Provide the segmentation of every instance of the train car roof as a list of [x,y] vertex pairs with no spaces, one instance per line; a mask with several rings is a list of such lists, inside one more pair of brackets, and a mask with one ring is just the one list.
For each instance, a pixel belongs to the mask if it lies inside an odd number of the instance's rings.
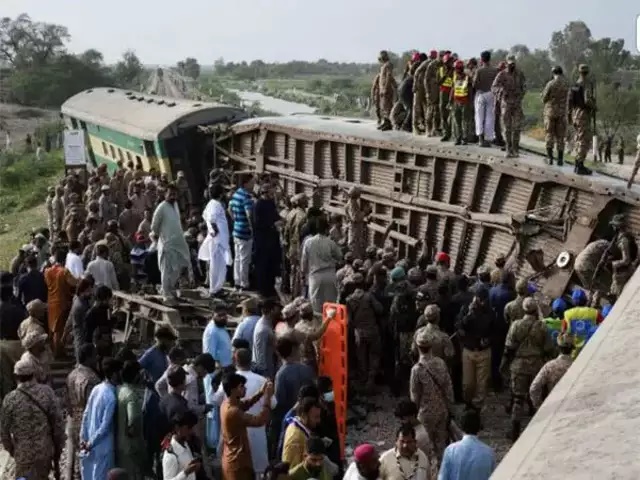
[[235,122],[248,117],[242,109],[217,103],[182,99],[178,99],[113,88],[95,88],[82,91],[65,101],[61,108],[62,114],[84,121],[125,133],[134,137],[151,141],[171,138],[179,135],[182,130],[200,125],[209,125],[222,122]]
[[441,143],[439,138],[432,138],[401,131],[380,131],[376,129],[376,122],[368,119],[339,117],[308,114],[293,114],[288,116],[258,117],[245,120],[233,125],[233,131],[239,133],[264,127],[285,131],[297,131],[303,134],[320,135],[326,140],[372,144],[376,147],[392,150],[416,149],[427,155],[434,155],[491,164],[498,168],[514,168],[526,174],[539,174],[547,176],[553,182],[573,185],[577,187],[616,197],[624,202],[640,204],[640,185],[634,184],[631,189],[626,189],[626,179],[596,172],[590,176],[581,176],[573,173],[573,165],[566,164],[562,167],[549,165],[538,155],[523,153],[516,159],[505,159],[501,152],[491,148],[482,148],[476,145],[456,146],[450,143]]

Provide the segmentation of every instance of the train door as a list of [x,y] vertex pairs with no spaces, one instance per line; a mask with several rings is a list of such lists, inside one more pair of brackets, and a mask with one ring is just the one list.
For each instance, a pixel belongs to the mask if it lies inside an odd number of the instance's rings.
[[144,145],[145,154],[147,158],[149,163],[148,167],[155,170],[159,171],[159,163],[155,147],[153,141],[149,141],[145,140]]

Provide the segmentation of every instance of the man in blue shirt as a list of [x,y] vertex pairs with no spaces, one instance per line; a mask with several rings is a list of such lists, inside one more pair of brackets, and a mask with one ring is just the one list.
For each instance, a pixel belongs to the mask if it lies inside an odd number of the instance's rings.
[[257,300],[254,298],[249,298],[241,303],[242,309],[242,316],[243,318],[235,330],[232,340],[241,339],[247,340],[249,345],[248,349],[252,352],[253,346],[253,338],[256,325],[260,317],[260,309]]
[[463,414],[460,425],[464,433],[463,439],[448,446],[445,451],[437,480],[488,480],[495,469],[496,459],[493,449],[478,439],[477,434],[480,429],[480,417],[478,412],[473,409],[469,409]]
[[234,250],[235,254],[234,267],[234,281],[236,288],[243,290],[249,288],[249,274],[252,256],[253,240],[253,199],[251,193],[253,191],[255,180],[252,175],[248,175],[241,179],[241,185],[234,193],[229,203],[229,212],[233,221],[233,229],[232,233],[234,241]]

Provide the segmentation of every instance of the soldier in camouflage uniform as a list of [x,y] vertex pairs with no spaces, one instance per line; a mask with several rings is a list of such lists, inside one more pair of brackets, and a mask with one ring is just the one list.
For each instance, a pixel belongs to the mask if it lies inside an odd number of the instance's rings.
[[634,237],[627,229],[623,215],[619,214],[613,217],[610,224],[616,233],[615,244],[616,248],[620,255],[615,257],[612,262],[612,267],[613,275],[610,293],[616,297],[620,295],[627,282],[634,272],[638,256],[638,246]]
[[438,75],[439,67],[442,66],[441,56],[435,57],[436,51],[430,51],[430,60],[425,70],[424,82],[427,108],[426,113],[425,126],[428,136],[432,137],[440,134],[440,119],[438,103],[439,101],[439,92]]
[[557,343],[560,353],[556,358],[547,362],[538,373],[531,384],[529,391],[530,398],[534,408],[538,409],[555,386],[564,375],[572,364],[572,359],[573,341],[569,336],[561,334],[557,338]]
[[425,77],[426,69],[429,63],[428,57],[423,53],[421,53],[419,63],[414,73],[413,92],[413,134],[424,134],[425,130],[425,116],[427,105],[425,81]]
[[414,356],[418,355],[417,344],[417,340],[425,331],[432,337],[431,346],[433,355],[441,358],[448,363],[452,360],[455,352],[453,344],[448,335],[440,329],[439,325],[440,321],[440,309],[437,305],[433,304],[427,306],[424,310],[424,318],[427,324],[417,329],[413,337],[412,350]]
[[504,316],[505,322],[509,325],[516,320],[523,318],[524,314],[523,303],[525,299],[529,296],[529,289],[528,282],[524,279],[520,279],[516,284],[516,291],[517,297],[505,305],[504,312]]
[[448,54],[445,54],[442,59],[442,63],[438,70],[438,86],[440,91],[439,94],[439,107],[441,126],[443,133],[441,141],[448,141],[451,137],[451,125],[449,112],[450,108],[450,94],[453,87],[454,64],[454,60],[452,56]]
[[574,172],[580,175],[589,175],[593,172],[589,169],[583,165],[592,141],[592,128],[591,121],[593,113],[596,109],[596,105],[594,84],[590,78],[588,78],[589,69],[587,65],[579,65],[579,72],[580,77],[572,88],[568,97],[569,117],[569,121],[573,124],[575,134],[574,139],[574,145],[577,151]]
[[301,230],[306,222],[306,209],[308,205],[308,197],[303,193],[292,196],[291,201],[292,208],[285,220],[284,235],[284,239],[287,249],[287,256],[291,271],[291,290],[293,297],[298,297],[302,292],[302,279],[300,275],[300,267],[301,251],[300,236]]
[[363,259],[367,243],[367,224],[370,212],[370,207],[364,208],[361,202],[361,191],[359,187],[354,186],[349,190],[348,195],[349,199],[345,209],[345,215],[348,226],[348,238],[347,242],[349,249],[357,259]]
[[640,135],[638,135],[637,138],[637,148],[635,160],[632,171],[629,178],[627,185],[628,190],[632,187],[635,177],[637,173],[640,168]]
[[381,125],[382,121],[380,103],[380,97],[379,84],[380,74],[378,73],[374,78],[372,86],[370,96],[372,105],[374,106],[377,120],[377,124],[378,128]]
[[552,70],[553,78],[545,86],[541,95],[544,106],[543,114],[545,134],[546,150],[549,163],[551,166],[554,160],[553,155],[554,146],[557,147],[557,162],[559,166],[563,165],[564,142],[566,135],[567,125],[566,121],[567,113],[567,101],[569,89],[569,85],[564,76],[561,66],[555,66]]
[[472,57],[468,61],[466,67],[466,74],[468,75],[470,84],[469,93],[469,97],[470,103],[467,112],[467,131],[466,133],[468,142],[477,143],[479,139],[476,134],[475,123],[475,90],[472,88],[473,84],[473,79],[478,68],[478,60]]
[[510,437],[514,442],[519,437],[524,406],[527,401],[529,388],[533,380],[543,365],[546,358],[553,353],[553,346],[547,333],[545,324],[538,318],[538,307],[536,301],[532,298],[526,298],[523,303],[523,307],[525,314],[523,318],[512,323],[509,329],[505,345],[505,349],[501,367],[501,371],[505,374],[508,367],[511,377],[511,392],[513,399],[513,406],[511,410],[511,427]]
[[496,97],[500,98],[501,103],[500,107],[502,124],[506,145],[506,158],[516,158],[519,154],[519,147],[523,116],[522,103],[526,90],[526,80],[524,75],[520,69],[516,68],[515,60],[515,56],[509,55],[506,60],[507,64],[507,68],[499,73],[494,80],[492,87],[492,91]]
[[397,86],[396,81],[393,75],[393,66],[391,62],[387,51],[380,51],[378,59],[381,66],[378,79],[380,100],[380,107],[382,119],[382,123],[378,128],[383,131],[392,129],[390,117],[397,91]]

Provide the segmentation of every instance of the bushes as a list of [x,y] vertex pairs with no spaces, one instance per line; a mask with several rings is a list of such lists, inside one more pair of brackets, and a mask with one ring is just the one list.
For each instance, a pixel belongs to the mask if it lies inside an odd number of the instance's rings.
[[37,161],[34,153],[0,153],[0,215],[21,211],[43,203],[47,195],[47,187],[51,186],[60,178],[64,171],[64,163],[62,151],[53,151],[48,154],[44,154],[42,160]]

